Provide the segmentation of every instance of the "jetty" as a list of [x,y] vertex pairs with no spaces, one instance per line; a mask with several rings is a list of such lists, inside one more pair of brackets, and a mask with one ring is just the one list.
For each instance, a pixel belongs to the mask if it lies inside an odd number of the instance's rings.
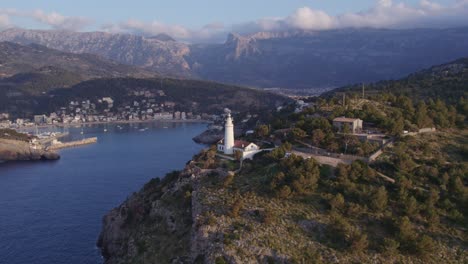
[[86,138],[81,140],[68,142],[62,143],[64,142],[56,141],[52,142],[52,145],[47,148],[47,150],[57,150],[67,148],[75,147],[92,144],[97,143],[97,137],[93,137],[91,138]]
[[70,134],[67,132],[63,132],[65,133],[50,133],[46,135],[39,135],[38,138],[38,143],[45,145],[50,143],[54,141],[55,140],[59,140],[57,139],[62,138],[67,136]]

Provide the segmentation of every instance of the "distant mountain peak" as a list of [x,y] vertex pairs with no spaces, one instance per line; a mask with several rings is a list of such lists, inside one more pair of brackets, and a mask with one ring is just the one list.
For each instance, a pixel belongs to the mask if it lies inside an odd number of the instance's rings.
[[175,42],[176,40],[169,35],[164,33],[161,33],[154,36],[148,37],[145,38],[150,39],[154,39],[159,40],[165,42]]

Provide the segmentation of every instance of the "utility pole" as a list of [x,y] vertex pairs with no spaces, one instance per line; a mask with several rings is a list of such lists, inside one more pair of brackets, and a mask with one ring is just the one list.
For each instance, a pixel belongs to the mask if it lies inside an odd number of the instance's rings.
[[365,86],[363,82],[362,85],[362,99],[365,99]]

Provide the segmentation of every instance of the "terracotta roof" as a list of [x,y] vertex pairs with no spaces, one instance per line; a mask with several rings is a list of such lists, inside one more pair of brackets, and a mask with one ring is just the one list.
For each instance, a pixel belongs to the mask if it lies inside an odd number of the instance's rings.
[[250,142],[239,140],[235,140],[234,145],[235,148],[243,148],[247,147],[250,143]]
[[356,118],[350,118],[342,117],[338,117],[332,120],[335,122],[353,122],[360,119]]

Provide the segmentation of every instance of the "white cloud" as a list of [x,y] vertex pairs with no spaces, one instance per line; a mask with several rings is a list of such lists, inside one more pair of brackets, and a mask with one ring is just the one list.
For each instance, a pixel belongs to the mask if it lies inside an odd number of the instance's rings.
[[183,41],[200,42],[217,39],[222,35],[223,40],[225,37],[226,32],[223,23],[210,23],[197,30],[189,29],[180,25],[171,25],[162,23],[158,21],[146,22],[133,19],[117,24],[107,24],[102,26],[101,29],[107,32],[114,33],[130,33],[150,36],[160,34],[162,33],[167,34],[179,40]]
[[[331,15],[323,11],[308,7],[301,7],[288,16],[284,17],[262,18],[257,20],[234,25],[226,26],[220,23],[212,23],[197,29],[192,29],[179,25],[166,24],[157,20],[148,22],[132,19],[118,23],[103,24],[100,28],[105,31],[115,33],[130,33],[144,35],[153,35],[164,33],[169,35],[180,41],[197,42],[219,42],[224,40],[228,32],[236,32],[242,34],[248,34],[263,31],[304,30],[323,30],[347,28],[360,28],[364,27],[375,28],[403,28],[468,26],[468,0],[454,0],[443,5],[429,0],[421,0],[417,5],[409,5],[399,0],[375,0],[374,6],[361,12],[345,13],[337,15]],[[81,17],[68,17],[55,12],[47,13],[41,10],[30,12],[21,12],[10,9],[0,9],[0,26],[10,25],[10,19],[16,16],[27,17],[56,29],[81,30],[90,24],[91,20]]]
[[289,16],[282,19],[270,19],[268,22],[268,27],[264,27],[265,19],[239,25],[235,28],[242,33],[250,33],[261,30],[268,30],[272,28],[279,30],[293,29],[306,30],[324,30],[346,28],[360,28],[364,27],[379,28],[399,28],[430,27],[439,27],[468,25],[468,0],[459,0],[454,3],[443,6],[429,0],[421,0],[416,6],[408,5],[402,2],[395,2],[391,0],[378,0],[374,6],[368,10],[354,13],[346,13],[335,16],[332,16],[321,10],[317,10],[309,7],[303,7],[298,9]]
[[337,22],[335,18],[329,15],[325,12],[320,10],[315,10],[307,7],[303,7],[298,9],[291,15],[285,19],[286,24],[293,28],[297,28],[307,30],[321,30],[333,28],[337,26]]
[[[76,31],[81,30],[90,25],[92,21],[88,18],[71,16],[65,16],[58,13],[54,12],[47,13],[39,9],[32,11],[21,11],[14,9],[0,9],[0,16],[15,17],[19,17],[31,19],[44,25],[46,25],[54,29],[67,30]],[[0,19],[0,26],[1,24],[1,17]]]
[[4,29],[10,26],[10,23],[9,16],[5,14],[0,14],[0,29]]
[[36,10],[26,15],[27,16],[32,18],[37,21],[50,26],[55,29],[60,29],[76,31],[84,28],[92,22],[88,19],[83,17],[71,17],[65,16],[55,12],[47,13],[41,10]]

